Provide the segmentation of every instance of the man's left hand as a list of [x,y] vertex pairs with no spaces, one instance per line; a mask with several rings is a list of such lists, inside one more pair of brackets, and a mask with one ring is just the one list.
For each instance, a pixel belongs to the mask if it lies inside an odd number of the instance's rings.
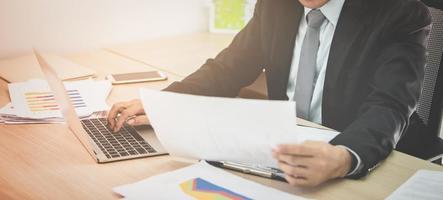
[[280,169],[285,173],[285,178],[291,185],[304,187],[311,186],[317,186],[331,179],[333,179],[346,176],[350,169],[351,163],[351,153],[343,147],[339,146],[335,146],[325,142],[307,141],[301,144],[284,144],[280,145],[275,149],[273,151],[273,157],[278,160]]

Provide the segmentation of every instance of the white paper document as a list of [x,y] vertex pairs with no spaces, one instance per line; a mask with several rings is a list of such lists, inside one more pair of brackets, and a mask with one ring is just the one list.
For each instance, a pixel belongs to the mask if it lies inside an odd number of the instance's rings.
[[388,197],[387,200],[415,200],[419,199],[432,200],[439,200],[443,199],[443,172],[424,170],[419,170]]
[[203,161],[202,162],[177,170],[148,178],[139,182],[114,188],[113,191],[123,196],[126,199],[131,200],[146,199],[167,200],[178,199],[183,200],[224,199],[234,199],[245,200],[254,199],[258,200],[262,199],[266,200],[270,199],[289,200],[303,199],[300,197],[290,194],[244,179],[212,166]]
[[[19,116],[38,119],[45,118],[60,118],[61,116],[58,106],[48,84],[45,80],[34,79],[26,82],[14,83],[8,85],[11,98],[11,101]],[[86,80],[82,81],[65,82],[65,87],[73,105],[79,116],[90,116],[93,112],[105,110],[108,108],[104,100],[109,92],[103,91],[104,88],[106,88],[105,83],[97,82],[90,80]]]
[[189,158],[219,161],[228,161],[254,165],[258,164],[269,167],[277,167],[277,162],[271,157],[272,148],[278,144],[289,143],[298,143],[309,140],[329,141],[336,136],[336,132],[296,126],[295,107],[294,102],[284,101],[252,100],[233,98],[207,97],[141,89],[141,98],[147,115],[161,143],[171,155]]
[[23,117],[18,116],[12,104],[13,103],[9,103],[0,109],[0,118],[3,122],[1,123],[10,124],[47,124],[58,123],[62,123],[65,121],[61,118],[55,118],[35,119]]
[[[49,87],[48,83],[45,80],[35,79],[25,82],[8,84],[11,100],[16,111],[19,116],[38,119],[47,118],[61,118],[62,116],[56,101]],[[88,105],[89,103],[89,96],[87,91],[80,90],[79,88],[73,88],[71,84],[65,84],[65,86],[73,104],[79,116],[86,116],[92,113]]]
[[[59,123],[63,121],[59,107],[50,89],[48,83],[44,80],[34,79],[28,81],[8,84],[9,91],[11,100],[11,104],[7,105],[0,110],[0,115],[4,122],[9,124],[20,123]],[[69,97],[78,115],[83,118],[110,109],[106,103],[106,99],[112,88],[109,81],[102,81],[85,80],[81,81],[64,82]]]

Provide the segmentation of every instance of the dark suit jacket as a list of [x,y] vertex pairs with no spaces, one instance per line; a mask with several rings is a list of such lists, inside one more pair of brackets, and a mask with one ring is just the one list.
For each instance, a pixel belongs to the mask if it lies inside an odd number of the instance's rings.
[[[329,57],[324,86],[322,110],[322,124],[342,132],[330,143],[344,145],[355,151],[362,158],[363,168],[354,178],[364,176],[391,152],[407,127],[415,110],[422,84],[425,61],[425,44],[431,20],[429,12],[423,4],[416,0],[347,0],[343,7],[334,36]],[[295,42],[300,20],[304,13],[303,6],[296,0],[258,0],[254,16],[248,24],[235,38],[228,48],[224,49],[215,59],[210,59],[197,71],[182,81],[174,83],[164,90],[202,95],[233,97],[239,93],[240,89],[252,83],[265,68],[269,99],[276,100],[287,100],[286,91]]]

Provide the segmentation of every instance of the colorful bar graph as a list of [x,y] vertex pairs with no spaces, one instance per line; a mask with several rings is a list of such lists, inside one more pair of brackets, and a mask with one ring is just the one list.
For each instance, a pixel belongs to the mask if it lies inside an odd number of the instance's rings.
[[[57,104],[53,94],[50,92],[27,92],[26,94],[25,92],[25,97],[27,104],[28,107],[31,112],[41,112],[59,110],[59,108]],[[76,108],[86,107],[85,101],[84,100],[80,94],[78,90],[68,90],[67,92],[72,104]]]
[[198,200],[251,200],[251,198],[246,197],[237,193],[209,182],[201,178],[196,178],[189,180],[182,183],[180,185],[181,190],[186,194]]

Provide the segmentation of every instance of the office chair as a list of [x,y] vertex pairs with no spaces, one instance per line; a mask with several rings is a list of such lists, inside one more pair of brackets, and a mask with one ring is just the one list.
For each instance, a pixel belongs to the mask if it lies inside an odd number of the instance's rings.
[[423,0],[431,12],[432,18],[432,27],[428,41],[425,73],[422,92],[420,96],[418,106],[416,111],[419,119],[411,119],[411,123],[397,145],[396,150],[406,153],[413,156],[440,164],[443,154],[443,140],[439,137],[442,120],[443,92],[443,63],[442,59],[443,55],[443,2],[440,0]]

